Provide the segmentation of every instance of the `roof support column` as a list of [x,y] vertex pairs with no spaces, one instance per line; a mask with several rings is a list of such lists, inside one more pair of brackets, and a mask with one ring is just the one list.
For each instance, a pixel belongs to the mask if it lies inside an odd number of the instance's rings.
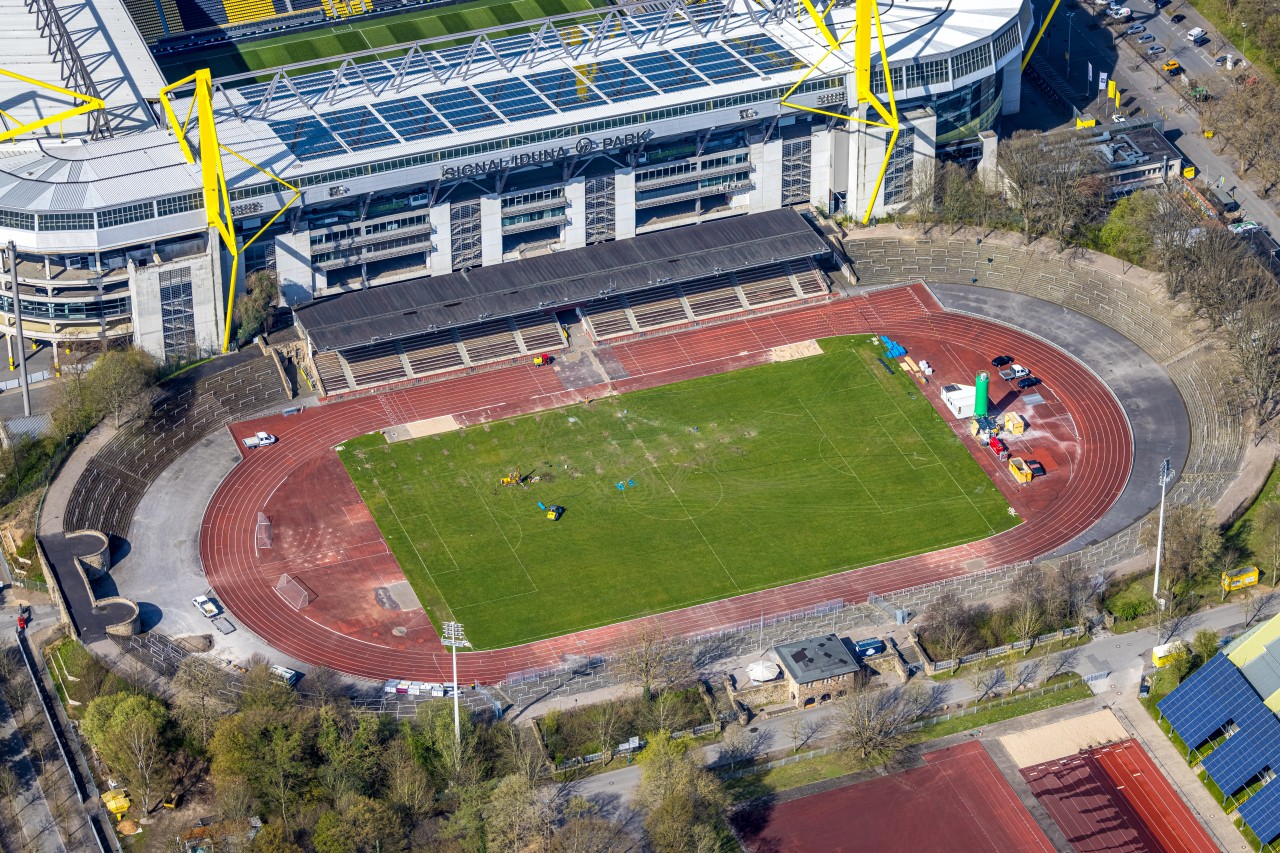
[[432,276],[449,274],[452,270],[451,205],[447,200],[431,206],[429,214],[432,231],[432,250],[430,254],[430,272]]
[[628,167],[615,172],[615,236],[618,240],[636,237],[635,180],[635,168]]
[[562,242],[565,249],[581,248],[585,246],[587,233],[586,222],[587,218],[586,205],[586,178],[579,176],[571,179],[566,183],[564,191],[566,206],[567,221],[563,228]]
[[482,196],[480,200],[481,220],[481,236],[482,266],[489,266],[501,263],[503,251],[501,199],[497,194]]

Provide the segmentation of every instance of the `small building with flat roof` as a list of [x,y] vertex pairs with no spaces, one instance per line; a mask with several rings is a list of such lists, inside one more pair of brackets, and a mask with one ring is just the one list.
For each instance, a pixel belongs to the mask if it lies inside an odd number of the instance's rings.
[[851,649],[833,633],[776,646],[773,650],[784,671],[791,699],[800,709],[843,696],[856,680],[863,677],[862,667]]

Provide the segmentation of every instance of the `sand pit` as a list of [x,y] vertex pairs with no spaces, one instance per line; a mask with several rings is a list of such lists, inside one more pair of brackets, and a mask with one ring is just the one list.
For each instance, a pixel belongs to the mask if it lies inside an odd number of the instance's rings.
[[770,362],[784,362],[819,355],[823,352],[816,340],[809,340],[772,348],[769,352]]
[[1020,769],[1128,738],[1129,734],[1109,708],[1092,713],[1000,738],[1000,742]]
[[460,426],[452,415],[444,415],[387,428],[381,431],[388,443],[392,443],[457,430]]

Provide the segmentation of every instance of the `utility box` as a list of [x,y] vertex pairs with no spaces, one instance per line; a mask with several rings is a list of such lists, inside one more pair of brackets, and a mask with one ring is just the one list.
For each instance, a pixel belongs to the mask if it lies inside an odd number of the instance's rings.
[[1027,427],[1027,422],[1021,415],[1010,412],[1004,415],[1004,429],[1012,435],[1018,436],[1023,435]]

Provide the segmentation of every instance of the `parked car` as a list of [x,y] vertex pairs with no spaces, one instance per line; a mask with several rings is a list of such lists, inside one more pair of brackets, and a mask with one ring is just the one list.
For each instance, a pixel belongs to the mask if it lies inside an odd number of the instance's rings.
[[1150,692],[1150,680],[1145,676],[1141,678],[1138,696],[1140,699],[1144,699],[1148,697]]
[[1127,122],[1127,117],[1123,114],[1113,114],[1111,117],[1111,121],[1114,123],[1123,123]]
[[1227,61],[1227,56],[1221,55],[1215,58],[1213,62],[1214,65],[1220,67],[1226,65]]
[[1176,76],[1181,73],[1183,69],[1180,64],[1175,60],[1170,59],[1163,64],[1162,68],[1171,76]]
[[1011,355],[1002,355],[992,359],[991,363],[992,367],[999,368],[1011,363],[1015,360]]
[[245,447],[250,449],[260,447],[270,446],[277,442],[277,437],[266,432],[260,431],[254,435],[245,438],[241,440]]
[[1147,48],[1147,54],[1150,56],[1154,56],[1165,52],[1165,47],[1158,44],[1154,44]]
[[1027,376],[1018,380],[1016,384],[1017,388],[1023,390],[1031,388],[1042,383],[1040,378],[1033,376]]
[[1186,20],[1185,15],[1181,14],[1174,14],[1170,19],[1171,24],[1178,24]]
[[1228,226],[1233,233],[1239,235],[1243,235],[1260,229],[1261,225],[1257,221],[1247,220],[1238,223],[1234,223]]
[[1153,42],[1156,40],[1156,36],[1151,33],[1146,33],[1141,36],[1138,40],[1138,44],[1145,44]]
[[1108,15],[1112,19],[1124,21],[1129,19],[1133,16],[1130,8],[1122,8],[1109,10]]
[[1185,36],[1188,41],[1195,42],[1206,35],[1206,31],[1200,27],[1195,27],[1188,31]]
[[1125,35],[1133,35],[1142,33],[1146,31],[1145,25],[1139,23],[1130,25],[1125,31]]
[[221,611],[217,604],[209,598],[205,596],[197,596],[192,599],[193,605],[197,607],[206,617],[211,619],[219,615]]
[[1202,47],[1210,43],[1211,39],[1206,35],[1203,35],[1193,40],[1193,44],[1198,47]]
[[1007,368],[1000,371],[999,376],[1006,381],[1010,381],[1031,375],[1030,370],[1019,364],[1013,363]]

